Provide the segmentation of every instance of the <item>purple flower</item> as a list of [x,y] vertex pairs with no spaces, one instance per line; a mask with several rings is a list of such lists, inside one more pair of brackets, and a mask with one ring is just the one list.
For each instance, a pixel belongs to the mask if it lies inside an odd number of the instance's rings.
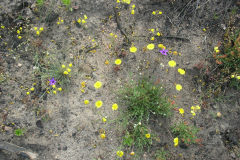
[[167,56],[167,53],[169,51],[164,49],[164,48],[160,51],[159,51],[161,54]]
[[51,85],[55,85],[56,82],[58,82],[54,80],[54,78],[50,79],[49,78],[50,84]]

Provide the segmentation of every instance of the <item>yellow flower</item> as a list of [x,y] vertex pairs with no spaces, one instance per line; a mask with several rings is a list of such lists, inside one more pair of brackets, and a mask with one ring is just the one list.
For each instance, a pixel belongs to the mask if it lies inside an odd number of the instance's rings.
[[20,34],[20,32],[21,31],[17,30],[17,34]]
[[116,38],[117,38],[117,35],[113,36]]
[[62,88],[58,88],[59,91],[62,91]]
[[196,110],[200,110],[201,108],[198,104],[195,108]]
[[33,91],[34,91],[34,90],[33,86],[30,90]]
[[120,157],[122,157],[124,155],[123,151],[117,151],[117,155]]
[[109,34],[112,36],[114,36],[114,34],[112,33]]
[[27,96],[28,95],[31,93],[27,92]]
[[101,88],[102,84],[100,81],[97,81],[94,85],[95,88],[97,89]]
[[239,80],[240,80],[240,76],[235,77]]
[[192,109],[191,112],[194,117],[196,114]]
[[160,16],[162,13],[160,10],[159,12]]
[[151,29],[151,31],[153,34],[155,30],[153,29]]
[[214,51],[218,50],[218,47],[214,47]]
[[51,86],[54,88],[57,86],[53,85]]
[[154,37],[151,37],[152,42],[154,39]]
[[169,66],[171,67],[175,67],[176,66],[176,62],[173,60],[172,60],[168,62]]
[[153,50],[155,46],[154,44],[148,44],[147,47],[148,50]]
[[150,138],[150,134],[146,134],[146,136],[145,134],[146,138]]
[[122,59],[116,59],[115,62],[116,65],[120,65],[122,61],[120,60]]
[[36,33],[38,36],[40,34],[38,30]]
[[101,138],[104,139],[105,139],[106,135],[105,137],[105,134],[101,134]]
[[157,12],[153,11],[152,14],[155,15],[156,13]]
[[102,101],[97,101],[95,104],[96,107],[99,108],[102,106]]
[[40,27],[40,30],[43,31],[43,29],[44,28]]
[[65,68],[65,65],[62,65],[62,68]]
[[86,23],[86,21],[84,20],[82,20],[82,23]]
[[133,10],[131,10],[131,14],[134,14],[136,12]]
[[60,23],[61,22],[57,22],[58,26]]
[[60,21],[63,22],[63,20]]
[[84,19],[88,19],[86,15],[84,15]]
[[76,22],[81,23],[81,19],[77,19],[79,20]]
[[66,75],[69,74],[67,71],[62,72]]
[[6,27],[2,26],[0,27],[3,29]]
[[178,138],[174,138],[174,146],[176,147],[178,144]]
[[178,54],[177,51],[174,51],[173,54],[176,55]]
[[184,109],[182,108],[180,108],[179,111],[180,115],[181,113],[183,117],[184,115]]
[[23,37],[19,36],[18,35],[18,39],[21,39]]
[[71,64],[70,62],[69,67],[72,67],[72,63]]
[[203,31],[206,32],[206,29],[204,27]]
[[185,73],[185,71],[183,69],[179,68],[178,71],[180,74],[184,75]]
[[135,155],[135,152],[132,151],[130,155],[132,156]]
[[120,0],[117,0],[117,3],[120,3]]
[[82,88],[86,87],[85,86],[85,82],[84,81],[82,82],[81,83]]
[[179,84],[176,85],[176,90],[180,91],[182,88],[183,87]]
[[133,53],[137,51],[137,48],[133,46],[133,47],[130,48],[130,52],[134,52]]
[[164,45],[163,44],[159,44],[158,47],[162,49],[163,47],[164,49]]
[[89,104],[89,102],[90,101],[86,100],[84,102],[85,105]]
[[104,118],[102,118],[103,122],[106,122],[106,119]]
[[117,110],[118,108],[118,106],[115,102],[112,106],[112,110]]
[[231,75],[231,78],[234,78],[235,76],[236,75]]
[[217,50],[216,49],[216,53],[219,53],[221,51]]
[[54,89],[53,93],[56,94],[56,91]]
[[71,68],[70,70],[68,67],[67,72],[71,72]]
[[135,7],[135,5],[132,5],[132,9],[136,8]]
[[[158,32],[157,31],[157,36],[161,36],[162,35]],[[160,47],[159,46],[159,48],[160,48]]]
[[33,29],[37,31],[37,27],[33,27],[35,28]]
[[106,62],[105,60],[105,65],[108,65],[109,63],[108,59]]

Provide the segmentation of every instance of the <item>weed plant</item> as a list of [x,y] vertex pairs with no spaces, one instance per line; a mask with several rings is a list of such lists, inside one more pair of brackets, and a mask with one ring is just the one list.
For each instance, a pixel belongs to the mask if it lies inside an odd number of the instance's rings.
[[180,125],[174,124],[174,126],[172,128],[172,132],[175,134],[177,134],[179,139],[183,141],[185,144],[189,144],[196,143],[197,138],[196,136],[197,132],[201,129],[194,127],[196,126],[189,126],[186,124],[187,123],[182,121],[178,124]]
[[157,150],[155,156],[156,160],[167,160],[165,159],[170,158],[170,155],[168,151],[164,151],[164,148],[160,149],[162,150]]
[[19,129],[21,128],[15,130],[15,135],[18,136],[23,136],[24,129]]
[[72,10],[70,7],[71,3],[71,0],[60,0],[62,1],[65,6],[66,4],[66,8]]

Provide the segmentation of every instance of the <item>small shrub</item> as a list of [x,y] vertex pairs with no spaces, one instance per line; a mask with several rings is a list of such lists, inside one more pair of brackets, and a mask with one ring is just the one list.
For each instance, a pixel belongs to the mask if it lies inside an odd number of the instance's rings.
[[128,114],[133,117],[134,117],[137,122],[141,122],[142,119],[146,120],[147,119],[148,119],[151,113],[156,115],[159,116],[167,116],[167,117],[172,114],[171,112],[170,103],[168,102],[166,97],[163,97],[163,93],[164,89],[163,89],[162,85],[158,84],[155,85],[150,81],[146,78],[142,78],[138,83],[132,82],[124,87],[120,92],[120,97],[121,101],[124,105],[128,106]]
[[24,129],[19,129],[21,128],[15,130],[15,135],[18,136],[23,136]]
[[178,124],[180,125],[174,124],[174,126],[172,128],[172,132],[175,134],[177,134],[179,139],[183,141],[185,144],[189,144],[196,143],[197,138],[196,135],[196,133],[201,129],[194,127],[196,126],[189,126],[185,124],[188,122],[184,122],[182,121]]
[[160,149],[162,150],[157,150],[155,154],[155,156],[156,160],[167,160],[165,159],[170,158],[170,155],[168,151],[164,151],[164,148]]

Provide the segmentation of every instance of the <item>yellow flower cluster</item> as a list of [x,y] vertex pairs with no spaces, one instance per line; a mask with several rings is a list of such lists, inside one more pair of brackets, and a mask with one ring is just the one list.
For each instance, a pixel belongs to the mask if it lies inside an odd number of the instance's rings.
[[114,38],[117,38],[117,35],[112,34],[114,33],[109,33],[111,34],[109,35],[113,37],[114,35]]
[[163,13],[161,11],[157,10],[158,11],[153,11],[152,14],[154,15],[158,14],[161,15]]
[[70,67],[71,68],[72,67],[72,63],[70,63],[69,65],[69,69],[68,67],[67,69],[65,65],[62,65],[62,68],[66,68],[66,69],[63,73],[63,74],[68,75],[71,71]]
[[185,73],[185,70],[184,70],[180,68],[179,67],[178,72],[182,75],[186,74]]
[[132,5],[131,10],[131,14],[135,14],[134,8],[135,10],[135,5]]
[[166,48],[163,44],[159,44],[158,46],[160,49],[164,49],[162,48],[166,49]]
[[58,25],[64,22],[63,19],[61,21],[60,17],[58,18],[59,20],[57,23]]
[[122,157],[124,155],[123,151],[117,151],[117,155],[120,157]]
[[43,27],[40,27],[39,29],[36,27],[34,27],[34,31],[35,30],[37,35],[38,35],[44,30]]
[[119,2],[124,3],[130,4],[131,2],[131,0],[117,0],[117,3],[121,3]]
[[193,116],[195,116],[197,111],[201,109],[202,108],[198,105],[196,106],[192,106],[191,108],[191,112]]
[[88,19],[86,15],[84,15],[84,18],[79,18],[77,22],[80,24],[83,23],[83,24],[87,22],[84,20]]
[[219,53],[220,52],[218,48],[219,47],[214,47],[214,52]]

